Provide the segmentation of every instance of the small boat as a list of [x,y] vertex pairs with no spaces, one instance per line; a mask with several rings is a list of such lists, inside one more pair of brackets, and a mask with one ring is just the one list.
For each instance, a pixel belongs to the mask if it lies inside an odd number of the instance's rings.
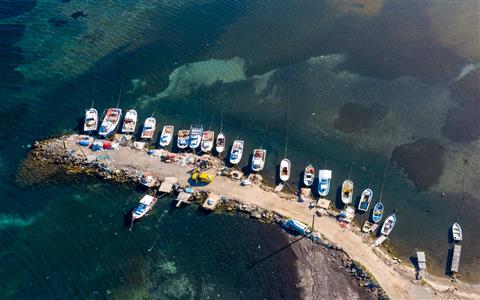
[[171,142],[173,138],[174,130],[174,126],[172,125],[165,125],[163,128],[160,139],[159,145],[163,147],[164,147],[168,146]]
[[279,175],[281,181],[285,182],[289,180],[291,171],[291,163],[289,159],[285,158],[280,162],[280,166]]
[[345,180],[342,185],[341,199],[344,204],[348,204],[352,202],[353,194],[353,190],[354,186],[352,181],[350,180]]
[[146,172],[142,174],[140,178],[140,183],[145,186],[150,187],[154,186],[156,182],[156,178],[149,173],[147,172]]
[[375,223],[371,223],[371,222],[367,220],[362,227],[362,232],[365,232],[366,233],[371,231],[372,225]]
[[178,135],[177,142],[177,146],[179,149],[183,149],[187,148],[189,143],[189,139],[190,131],[188,130],[179,130]]
[[312,232],[310,230],[307,225],[303,224],[303,223],[294,219],[288,219],[286,223],[290,229],[292,229],[299,233],[303,235],[306,235]]
[[99,132],[98,132],[100,136],[107,137],[111,135],[116,129],[119,123],[122,114],[122,110],[118,108],[109,108],[106,112],[103,120],[100,127]]
[[201,144],[201,148],[202,152],[206,153],[211,151],[213,149],[214,141],[214,131],[204,131],[203,134]]
[[310,164],[305,168],[304,173],[304,177],[303,179],[305,186],[309,187],[310,186],[313,184],[315,175],[315,171],[314,167]]
[[202,138],[203,128],[201,127],[191,127],[190,132],[189,146],[191,149],[195,149],[199,147],[201,143]]
[[251,167],[253,171],[257,172],[263,170],[265,162],[266,156],[266,150],[264,149],[254,149],[252,158]]
[[372,215],[372,219],[375,223],[379,223],[381,220],[383,216],[384,208],[384,206],[382,202],[379,202],[375,204]]
[[217,135],[216,142],[216,152],[220,154],[225,150],[226,141],[225,136],[223,132],[221,132]]
[[84,126],[84,132],[88,132],[97,130],[98,122],[98,113],[96,109],[94,108],[89,108],[91,109],[86,109],[85,113]]
[[462,241],[462,230],[459,224],[458,223],[454,223],[452,227],[452,232],[453,240],[456,241]]
[[150,117],[145,120],[143,129],[141,134],[141,138],[144,139],[150,139],[153,137],[156,127],[156,119],[152,117]]
[[135,129],[137,121],[137,111],[133,109],[131,109],[126,112],[122,128],[122,132],[125,133],[132,133],[136,130]]
[[381,234],[387,236],[390,234],[394,227],[396,222],[396,217],[395,213],[387,217],[387,218],[383,224],[381,230]]
[[235,140],[232,147],[230,155],[230,163],[233,164],[238,164],[240,161],[242,157],[244,144],[244,141],[240,140]]
[[132,215],[132,219],[135,220],[145,216],[146,213],[152,209],[155,204],[157,200],[157,198],[149,195],[145,195],[140,201],[139,205],[133,210]]
[[369,207],[371,200],[373,196],[373,191],[370,189],[366,189],[362,192],[361,197],[358,206],[358,210],[363,211],[367,211]]
[[330,170],[319,170],[319,175],[318,192],[321,197],[325,197],[328,195],[330,188],[330,182],[332,175],[332,171]]

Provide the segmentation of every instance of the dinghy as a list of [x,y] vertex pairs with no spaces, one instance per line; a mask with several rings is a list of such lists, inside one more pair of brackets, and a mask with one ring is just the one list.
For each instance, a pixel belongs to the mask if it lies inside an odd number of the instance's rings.
[[153,137],[156,127],[156,119],[152,117],[150,117],[145,120],[143,129],[141,134],[141,138],[144,139],[150,139]]
[[462,241],[462,230],[459,224],[458,223],[454,223],[452,227],[452,232],[453,240],[456,241]]
[[211,151],[213,149],[214,141],[214,131],[204,131],[203,134],[201,144],[201,148],[202,152],[206,153]]
[[122,110],[118,108],[109,108],[106,112],[103,120],[100,127],[99,131],[99,135],[103,137],[107,137],[111,135],[116,129],[119,123],[122,114]]
[[133,109],[131,109],[126,112],[122,128],[122,132],[125,133],[132,133],[136,130],[135,129],[137,121],[137,111]]
[[312,185],[314,181],[315,174],[315,170],[313,166],[310,164],[305,168],[304,173],[304,177],[303,179],[304,185],[308,187]]
[[303,224],[303,223],[294,219],[288,219],[286,223],[290,229],[292,229],[299,233],[303,235],[306,235],[312,232],[310,230],[307,225]]
[[235,140],[233,144],[232,149],[230,155],[230,163],[235,165],[239,163],[242,157],[244,144],[244,141],[240,140]]
[[201,127],[191,127],[190,131],[190,135],[189,146],[191,149],[196,149],[200,146],[202,138],[203,128]]
[[366,232],[364,233],[370,232],[372,227],[373,223],[371,223],[371,222],[367,220],[362,227],[362,232]]
[[341,199],[344,204],[348,204],[352,202],[353,194],[353,188],[354,186],[352,181],[350,180],[345,180],[342,184],[342,186]]
[[387,218],[383,224],[381,230],[381,234],[387,236],[390,234],[394,227],[396,222],[396,218],[395,213],[387,217]]
[[289,180],[291,171],[291,163],[289,159],[285,158],[281,160],[280,167],[279,176],[281,181],[285,182]]
[[358,210],[363,211],[367,211],[369,207],[371,200],[373,196],[373,193],[371,189],[365,189],[362,193],[358,206]]
[[94,108],[89,108],[91,109],[86,109],[85,113],[84,124],[84,132],[89,132],[97,130],[98,122],[98,113],[96,109]]
[[254,149],[252,158],[251,167],[253,171],[257,172],[263,170],[265,162],[266,156],[266,150],[264,149]]
[[159,144],[160,146],[164,147],[168,146],[171,142],[173,138],[174,130],[174,126],[172,125],[165,125],[162,130],[162,131]]
[[330,170],[319,170],[319,175],[318,192],[321,197],[325,197],[328,195],[330,188],[330,182],[332,175],[332,171]]
[[179,149],[183,149],[187,148],[189,143],[189,139],[190,131],[188,130],[180,130],[178,133],[177,142],[177,146]]
[[217,137],[216,140],[216,152],[220,154],[225,150],[226,141],[225,136],[223,132],[220,132]]
[[135,220],[140,218],[146,215],[146,213],[150,211],[153,207],[155,204],[157,200],[157,198],[149,195],[145,195],[140,201],[139,205],[133,210],[132,215],[132,219]]
[[375,204],[372,215],[372,219],[375,223],[379,223],[381,220],[383,216],[384,208],[384,206],[382,202],[379,202]]

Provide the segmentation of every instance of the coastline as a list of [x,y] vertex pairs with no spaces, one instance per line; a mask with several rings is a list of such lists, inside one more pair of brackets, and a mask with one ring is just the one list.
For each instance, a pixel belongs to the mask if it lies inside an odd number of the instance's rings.
[[[74,134],[37,142],[22,167],[19,176],[33,183],[45,175],[72,173],[82,173],[120,182],[137,182],[141,172],[149,172],[160,180],[173,176],[178,178],[178,182],[181,187],[187,186],[192,167],[187,163],[163,163],[158,157],[146,155],[145,150],[141,151],[126,147],[121,147],[117,150],[106,150],[94,152],[76,144],[78,136]],[[351,225],[342,228],[334,218],[324,216],[315,218],[314,230],[322,235],[322,240],[329,241],[328,244],[347,254],[349,258],[363,266],[370,272],[389,297],[393,299],[446,298],[476,298],[480,293],[480,285],[463,283],[459,281],[451,282],[446,278],[440,278],[429,274],[424,282],[415,281],[415,269],[388,255],[383,249],[370,247],[371,239],[360,233],[359,229]],[[312,224],[312,211],[306,202],[298,202],[295,195],[287,193],[274,193],[272,188],[262,184],[254,184],[244,187],[240,186],[239,182],[223,176],[216,176],[214,182],[204,187],[196,187],[197,190],[215,193],[239,205],[238,209],[247,211],[255,218],[275,221],[274,216],[294,218],[306,224]],[[35,170],[40,165],[53,167],[49,171],[35,178]],[[221,160],[210,158],[217,167],[222,165]],[[92,154],[96,157],[101,155],[106,159],[99,161],[92,159]],[[227,210],[236,208],[227,206]]]

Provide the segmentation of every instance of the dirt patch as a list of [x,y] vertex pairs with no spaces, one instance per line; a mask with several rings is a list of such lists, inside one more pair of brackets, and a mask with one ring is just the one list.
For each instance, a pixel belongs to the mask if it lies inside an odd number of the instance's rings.
[[351,133],[370,128],[377,122],[385,118],[388,111],[386,107],[376,104],[365,105],[358,103],[346,103],[339,110],[337,119],[334,122],[334,126],[339,130],[346,133]]

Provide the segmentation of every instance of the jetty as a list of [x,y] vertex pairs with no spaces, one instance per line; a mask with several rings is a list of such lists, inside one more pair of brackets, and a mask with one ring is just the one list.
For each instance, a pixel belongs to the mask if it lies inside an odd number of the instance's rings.
[[176,207],[180,207],[183,204],[188,204],[191,202],[189,201],[193,194],[182,191],[178,194],[178,195],[176,199],[177,203],[176,202]]
[[210,193],[207,198],[202,205],[202,207],[203,209],[213,211],[219,202],[220,200],[220,196],[214,193]]
[[417,279],[421,280],[421,279],[425,278],[427,266],[426,263],[426,257],[425,252],[421,251],[418,251],[417,254],[417,264],[418,268]]
[[454,274],[458,273],[460,261],[461,252],[461,248],[462,248],[460,244],[455,243],[453,249],[451,265],[450,271]]

